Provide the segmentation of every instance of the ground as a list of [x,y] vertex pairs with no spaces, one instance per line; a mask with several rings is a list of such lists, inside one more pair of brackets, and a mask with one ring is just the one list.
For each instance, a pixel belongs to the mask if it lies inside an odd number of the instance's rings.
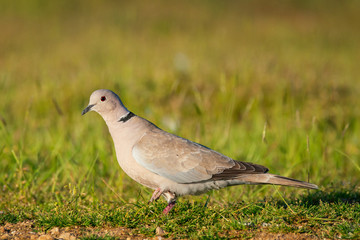
[[[66,240],[83,239],[92,239],[109,237],[109,239],[169,239],[158,234],[156,237],[149,237],[139,234],[133,234],[133,229],[131,229],[120,227],[98,227],[94,228],[86,227],[72,227],[60,228],[56,227],[45,232],[40,231],[35,228],[32,221],[28,221],[15,224],[6,224],[0,227],[0,239],[29,239],[33,240],[37,239],[42,240],[62,239]],[[249,232],[250,238],[248,239],[258,240],[262,239],[277,240],[295,240],[318,239],[317,237],[308,234],[280,233],[270,233],[266,232],[266,229],[261,229],[254,232]],[[222,237],[231,236],[231,239],[244,238],[244,233],[239,234],[234,230],[227,235],[226,233],[221,234]]]

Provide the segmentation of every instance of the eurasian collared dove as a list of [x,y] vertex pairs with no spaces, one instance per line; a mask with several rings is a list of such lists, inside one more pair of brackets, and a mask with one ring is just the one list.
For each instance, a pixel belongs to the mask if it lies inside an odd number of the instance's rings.
[[150,122],[136,115],[128,110],[117,95],[109,90],[101,89],[93,92],[90,97],[89,105],[83,110],[82,115],[90,111],[94,111],[100,114],[106,123],[113,140],[119,165],[132,179],[145,186],[155,190],[149,202],[156,201],[162,194],[166,199],[168,204],[163,213],[167,214],[174,206],[178,197],[185,195],[197,195],[213,189],[218,189],[233,185],[248,184],[272,184],[314,189],[319,188],[313,184],[268,173],[268,168],[252,163],[237,161],[202,145],[177,136],[162,130]]

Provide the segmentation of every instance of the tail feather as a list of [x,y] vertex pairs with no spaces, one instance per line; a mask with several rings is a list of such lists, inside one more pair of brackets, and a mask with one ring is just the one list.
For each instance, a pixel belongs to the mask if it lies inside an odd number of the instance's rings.
[[250,184],[270,184],[288,186],[301,188],[314,189],[318,189],[317,185],[302,181],[277,175],[269,174],[265,173],[267,174],[255,174],[246,176],[242,176],[241,180],[243,180],[249,183]]

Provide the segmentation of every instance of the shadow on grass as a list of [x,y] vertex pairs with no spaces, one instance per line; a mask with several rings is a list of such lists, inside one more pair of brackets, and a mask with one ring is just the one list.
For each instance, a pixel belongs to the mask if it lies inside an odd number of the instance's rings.
[[[292,198],[287,202],[291,204],[303,206],[307,207],[312,206],[317,206],[323,203],[333,203],[338,204],[343,203],[347,204],[360,203],[360,193],[355,186],[345,188],[340,186],[332,187],[324,190],[314,191],[309,191],[309,194],[303,195],[296,199]],[[286,206],[283,200],[279,200],[276,204]]]
[[350,189],[348,188],[346,189],[337,189],[330,191],[318,191],[301,197],[301,200],[304,204],[309,205],[318,205],[321,203],[360,203],[360,192],[355,190],[355,188]]

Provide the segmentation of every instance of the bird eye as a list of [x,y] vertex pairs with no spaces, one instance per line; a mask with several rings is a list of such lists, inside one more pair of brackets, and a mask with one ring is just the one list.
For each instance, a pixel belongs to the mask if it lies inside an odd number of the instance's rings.
[[102,96],[101,99],[102,102],[106,100],[106,97],[104,96]]

